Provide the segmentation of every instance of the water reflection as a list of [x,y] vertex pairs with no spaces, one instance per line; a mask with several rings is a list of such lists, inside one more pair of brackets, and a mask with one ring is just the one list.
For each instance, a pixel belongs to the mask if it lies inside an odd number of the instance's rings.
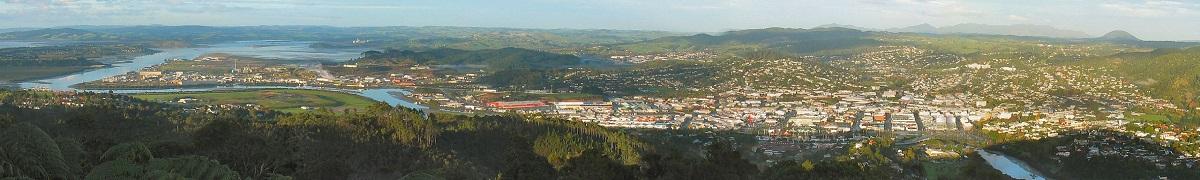
[[978,149],[977,152],[990,166],[1015,179],[1040,180],[1045,180],[1047,178],[1032,168],[1020,161],[1006,155],[995,153],[982,149]]
[[[344,61],[360,57],[360,53],[366,49],[316,49],[309,47],[310,42],[280,41],[268,40],[266,41],[242,41],[209,45],[198,48],[161,49],[159,53],[137,57],[127,63],[113,64],[112,66],[64,76],[19,84],[21,88],[29,89],[33,88],[66,91],[82,91],[71,87],[73,85],[88,82],[136,71],[140,69],[163,63],[168,59],[176,58],[191,59],[206,53],[226,53],[235,55],[274,59],[297,60]],[[86,90],[95,92],[132,93],[161,92],[187,92],[221,90],[252,89],[277,88],[325,90],[346,92],[362,96],[394,106],[400,106],[417,109],[427,108],[395,97],[409,92],[402,89],[365,89],[361,90],[311,87],[265,86],[220,86],[222,87],[137,90]]]

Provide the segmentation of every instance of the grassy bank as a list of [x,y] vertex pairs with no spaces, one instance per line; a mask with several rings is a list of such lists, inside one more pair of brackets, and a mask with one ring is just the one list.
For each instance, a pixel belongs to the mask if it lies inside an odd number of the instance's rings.
[[340,92],[313,90],[287,89],[263,89],[261,90],[246,90],[224,91],[200,92],[154,93],[135,94],[134,97],[147,100],[173,102],[183,98],[192,98],[200,100],[192,103],[215,105],[226,104],[256,104],[268,109],[286,112],[298,112],[309,111],[301,108],[308,107],[337,111],[348,109],[363,109],[377,102],[370,99],[356,95]]
[[91,68],[90,66],[52,66],[40,67],[8,66],[10,67],[0,67],[0,82],[18,82],[43,79],[67,75],[87,70]]

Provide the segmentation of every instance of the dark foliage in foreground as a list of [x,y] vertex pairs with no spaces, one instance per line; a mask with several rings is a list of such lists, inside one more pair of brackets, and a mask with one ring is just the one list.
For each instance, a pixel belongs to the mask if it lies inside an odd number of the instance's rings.
[[382,104],[361,110],[284,114],[218,106],[186,108],[143,101],[120,95],[34,91],[0,91],[0,171],[0,177],[23,177],[37,179],[179,179],[272,179],[294,177],[302,179],[389,179],[412,178],[479,179],[800,179],[818,178],[860,179],[871,177],[897,177],[895,173],[875,165],[859,166],[869,161],[822,162],[811,168],[794,168],[796,163],[781,163],[761,173],[760,167],[750,163],[729,143],[718,141],[706,147],[704,156],[691,156],[678,153],[662,153],[626,132],[578,122],[516,115],[474,117],[440,114],[424,114],[414,110],[390,107]]

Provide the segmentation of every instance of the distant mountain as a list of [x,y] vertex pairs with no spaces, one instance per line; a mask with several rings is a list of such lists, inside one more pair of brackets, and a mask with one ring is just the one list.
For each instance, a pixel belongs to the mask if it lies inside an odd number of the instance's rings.
[[840,28],[853,29],[861,31],[882,31],[879,29],[862,27],[858,26],[832,23],[833,24],[826,24],[814,27],[813,26],[814,29],[829,28]]
[[21,31],[26,31],[35,30],[39,28],[0,28],[0,33],[14,32]]
[[1143,40],[1135,36],[1128,32],[1120,30],[1115,30],[1102,36],[1090,39],[1096,41],[1112,43],[1124,44],[1156,49],[1163,48],[1174,48],[1185,49],[1200,46],[1200,42],[1176,41],[1149,41]]
[[1143,41],[1140,39],[1128,32],[1120,30],[1114,30],[1102,36],[1095,38],[1099,40],[1120,41]]
[[758,51],[773,51],[790,54],[813,53],[828,50],[837,50],[877,45],[881,42],[871,38],[871,33],[853,29],[835,27],[831,28],[802,29],[796,28],[773,28],[730,31],[718,35],[700,34],[689,36],[678,36],[662,38],[618,46],[623,49],[635,52],[661,52],[707,50],[719,50],[745,52]]
[[363,53],[365,57],[348,62],[349,63],[382,64],[401,64],[406,63],[429,64],[458,65],[485,65],[493,69],[538,69],[555,68],[574,65],[579,63],[579,58],[572,55],[559,54],[527,49],[517,48],[488,49],[484,50],[465,50],[442,48],[426,51],[397,50],[377,51],[368,51]]
[[143,25],[139,26],[67,26],[48,29],[41,29],[0,33],[0,40],[44,40],[87,41],[120,40],[124,42],[145,42],[154,43],[167,41],[191,44],[207,44],[234,41],[257,40],[281,40],[335,42],[350,42],[361,39],[371,41],[362,45],[367,47],[409,49],[430,49],[443,47],[461,49],[498,49],[508,47],[515,47],[544,50],[635,42],[682,34],[662,31],[617,30],[595,29],[537,29],[435,26],[415,27],[404,26],[372,27],[295,26],[180,26]]
[[1008,25],[969,24],[959,24],[951,26],[937,27],[927,24],[922,24],[908,27],[887,29],[887,31],[896,32],[930,33],[935,34],[976,34],[999,35],[1028,36],[1062,38],[1086,38],[1090,36],[1084,32],[1058,29],[1050,26],[1024,24]]
[[110,34],[78,29],[68,28],[50,28],[48,29],[43,29],[24,31],[0,33],[0,39],[9,40],[58,40],[81,41],[110,40],[116,40],[121,38],[115,35]]
[[898,32],[903,32],[924,33],[938,33],[939,31],[937,27],[931,25],[926,23],[927,24],[922,24],[901,28],[896,28],[888,29],[885,31]]

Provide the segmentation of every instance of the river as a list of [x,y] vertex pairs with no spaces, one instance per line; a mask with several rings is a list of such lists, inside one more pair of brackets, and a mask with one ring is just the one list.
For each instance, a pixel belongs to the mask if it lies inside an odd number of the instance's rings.
[[1045,176],[1023,162],[1012,157],[1000,153],[996,153],[978,148],[976,151],[990,166],[1015,179],[1038,180],[1047,180]]
[[394,106],[400,106],[417,109],[426,109],[426,107],[415,104],[396,97],[399,94],[408,94],[408,90],[400,89],[349,89],[314,87],[264,86],[230,86],[199,88],[160,89],[150,90],[81,90],[70,87],[76,84],[93,81],[134,71],[144,68],[164,63],[166,59],[178,58],[191,59],[206,53],[226,53],[236,55],[262,58],[304,61],[344,61],[359,57],[365,49],[315,49],[308,47],[309,42],[265,40],[263,41],[241,41],[208,45],[196,48],[157,49],[162,52],[137,57],[125,63],[120,63],[107,67],[48,79],[19,83],[19,87],[27,89],[33,88],[66,91],[81,91],[127,93],[164,92],[187,92],[220,90],[277,88],[325,90],[346,92],[362,96]]

